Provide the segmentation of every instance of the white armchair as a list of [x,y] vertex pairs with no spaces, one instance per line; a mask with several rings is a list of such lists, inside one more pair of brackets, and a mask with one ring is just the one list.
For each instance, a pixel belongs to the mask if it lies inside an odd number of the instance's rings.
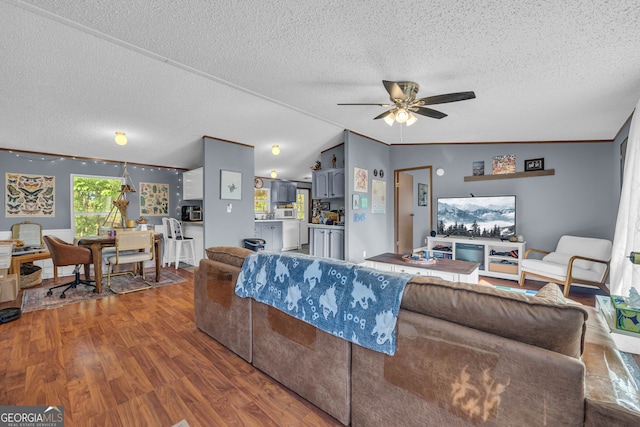
[[[612,247],[612,242],[605,239],[590,238],[564,235],[560,239],[554,252],[531,248],[526,251],[521,266],[520,286],[524,285],[525,277],[530,277],[544,280],[564,286],[564,296],[568,297],[571,284],[585,284],[599,287],[608,295],[609,290],[605,283],[609,272]],[[542,259],[530,258],[533,253],[543,254]]]

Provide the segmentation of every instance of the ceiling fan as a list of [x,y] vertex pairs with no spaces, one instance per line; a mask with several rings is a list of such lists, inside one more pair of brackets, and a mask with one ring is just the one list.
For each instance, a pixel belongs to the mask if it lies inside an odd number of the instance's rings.
[[409,126],[415,123],[417,119],[413,113],[437,119],[445,118],[447,114],[423,106],[453,102],[476,98],[474,91],[452,93],[415,99],[420,87],[417,83],[405,81],[396,82],[383,80],[382,82],[390,96],[391,104],[367,103],[342,103],[337,105],[375,105],[385,107],[394,107],[389,110],[375,117],[374,120],[379,119],[383,119],[391,127],[394,122],[403,123]]

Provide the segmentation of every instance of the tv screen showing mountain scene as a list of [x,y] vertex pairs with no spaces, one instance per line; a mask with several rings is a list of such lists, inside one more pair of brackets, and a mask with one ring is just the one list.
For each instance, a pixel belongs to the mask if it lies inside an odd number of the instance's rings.
[[515,234],[516,196],[483,196],[481,197],[454,197],[438,198],[437,207],[437,233],[441,235],[498,238],[505,239]]

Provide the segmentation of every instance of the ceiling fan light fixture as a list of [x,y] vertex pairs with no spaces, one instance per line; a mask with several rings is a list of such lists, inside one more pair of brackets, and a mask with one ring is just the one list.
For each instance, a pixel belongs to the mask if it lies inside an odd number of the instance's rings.
[[115,142],[119,145],[123,146],[127,144],[128,141],[126,137],[124,132],[115,132]]
[[395,120],[396,115],[394,114],[396,113],[391,112],[391,113],[383,118],[384,121],[390,126],[392,126]]
[[271,170],[270,176],[272,177],[270,178],[275,178],[277,177],[277,173],[276,170]]
[[406,122],[406,126],[410,126],[416,122],[417,122],[417,118],[413,113],[409,112],[409,117]]
[[400,108],[397,113],[395,119],[398,123],[405,123],[409,118],[409,112],[407,112],[407,110],[403,108]]
[[272,146],[272,154],[277,156],[278,155],[280,154],[280,149],[278,144]]

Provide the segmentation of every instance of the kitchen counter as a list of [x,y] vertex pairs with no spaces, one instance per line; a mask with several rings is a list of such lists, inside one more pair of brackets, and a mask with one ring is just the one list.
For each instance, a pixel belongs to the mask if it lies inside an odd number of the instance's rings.
[[322,228],[339,229],[344,230],[346,226],[342,225],[334,225],[320,224],[316,224],[310,223],[308,224],[309,228]]

